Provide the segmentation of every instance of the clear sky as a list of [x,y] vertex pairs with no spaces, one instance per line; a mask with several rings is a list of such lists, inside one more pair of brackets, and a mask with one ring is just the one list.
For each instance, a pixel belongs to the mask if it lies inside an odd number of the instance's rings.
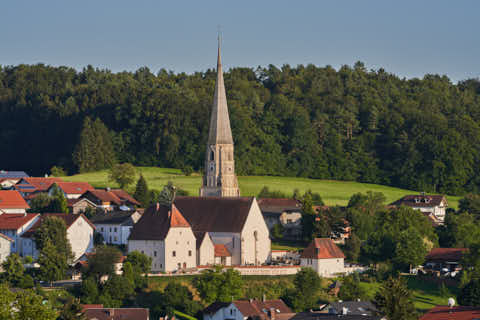
[[184,1],[102,0],[60,1],[46,0],[4,1],[0,7],[0,65],[7,65],[43,63],[53,65],[67,65],[80,70],[88,64],[116,72],[125,70],[132,71],[144,65],[156,73],[160,68],[189,73],[215,67],[217,26],[221,25],[223,37],[223,63],[227,69],[234,66],[251,67],[289,64],[293,66],[312,63],[319,66],[331,65],[336,68],[345,64],[352,65],[360,59],[370,69],[383,68],[402,77],[423,77],[425,73],[445,74],[455,81],[480,76],[480,1],[474,0],[396,0],[354,0],[348,1],[336,0],[214,1],[206,0]]

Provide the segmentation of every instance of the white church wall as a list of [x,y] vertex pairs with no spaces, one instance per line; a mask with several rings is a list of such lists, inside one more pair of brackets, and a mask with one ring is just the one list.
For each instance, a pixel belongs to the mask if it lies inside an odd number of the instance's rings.
[[239,233],[221,232],[208,232],[214,244],[224,244],[232,255],[232,264],[235,265],[241,264],[241,236]]
[[191,229],[192,228],[181,228],[177,227],[175,228],[170,228],[165,239],[165,271],[170,272],[181,269],[190,268],[196,268],[196,239]]
[[254,199],[248,216],[241,234],[242,240],[242,264],[262,264],[267,262],[270,256],[271,242],[269,235],[269,231],[257,202],[256,199]]
[[197,264],[202,266],[215,264],[214,263],[214,245],[208,233],[205,236],[201,245],[198,252],[197,251],[198,259]]

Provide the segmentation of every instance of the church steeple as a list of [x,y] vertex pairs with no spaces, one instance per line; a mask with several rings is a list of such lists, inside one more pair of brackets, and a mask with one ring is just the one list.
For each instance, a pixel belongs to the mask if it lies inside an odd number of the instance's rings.
[[217,76],[211,115],[209,133],[207,144],[205,159],[205,172],[202,185],[200,189],[200,196],[224,196],[229,197],[236,196],[240,196],[237,178],[235,174],[234,163],[234,147],[230,124],[225,88],[224,84],[221,58],[220,37],[218,43],[217,70]]

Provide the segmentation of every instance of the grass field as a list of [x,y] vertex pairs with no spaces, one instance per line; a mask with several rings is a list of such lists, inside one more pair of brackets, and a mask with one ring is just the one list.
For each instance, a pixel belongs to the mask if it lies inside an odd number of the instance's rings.
[[[313,179],[290,177],[258,176],[238,176],[242,196],[253,196],[257,195],[263,186],[267,186],[272,190],[279,190],[289,195],[293,194],[293,190],[297,188],[302,192],[310,189],[314,192],[318,192],[322,197],[326,205],[346,205],[350,197],[355,193],[360,192],[364,193],[368,191],[381,192],[385,195],[388,203],[398,199],[407,194],[416,193],[417,191],[406,190],[387,186],[346,181],[321,180]],[[168,181],[172,181],[176,186],[187,191],[192,195],[197,195],[201,184],[201,177],[198,173],[190,176],[183,175],[180,170],[176,169],[149,167],[138,167],[137,170],[142,173],[147,181],[149,188],[154,189],[161,190]],[[87,181],[95,187],[100,188],[109,186],[116,187],[115,183],[108,180],[108,171],[99,171],[96,172],[64,177],[65,181]],[[457,209],[459,197],[452,196],[448,196],[449,206]]]

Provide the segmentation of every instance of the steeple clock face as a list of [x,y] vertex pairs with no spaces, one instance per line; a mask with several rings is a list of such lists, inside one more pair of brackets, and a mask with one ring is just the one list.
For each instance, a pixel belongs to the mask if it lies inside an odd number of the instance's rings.
[[215,169],[215,163],[213,162],[211,162],[209,166],[209,169],[212,173]]

